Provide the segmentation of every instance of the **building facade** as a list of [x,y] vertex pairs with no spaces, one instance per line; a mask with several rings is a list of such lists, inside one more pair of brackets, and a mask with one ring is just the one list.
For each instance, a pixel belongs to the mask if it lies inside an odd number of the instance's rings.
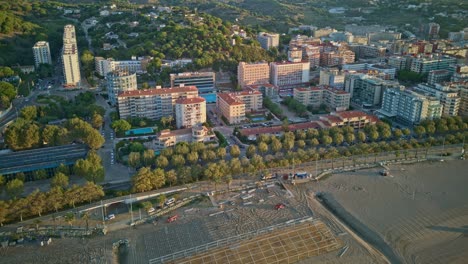
[[421,56],[412,59],[411,64],[410,70],[420,74],[424,74],[428,73],[433,70],[449,70],[452,65],[456,63],[456,59],[452,57],[443,55],[431,55],[429,56]]
[[222,114],[230,124],[236,124],[241,123],[245,121],[245,105],[242,101],[228,93],[217,93],[217,101],[216,103],[218,111]]
[[316,108],[320,107],[323,103],[325,105],[334,111],[344,111],[349,109],[350,101],[350,94],[342,90],[336,89],[326,86],[321,86],[319,87],[299,88],[295,88],[293,97],[302,104]]
[[198,88],[199,93],[210,93],[214,92],[215,88],[215,72],[183,72],[185,73],[171,74],[170,76],[171,84],[171,88],[179,87],[184,86],[194,86]]
[[150,149],[157,150],[162,150],[162,149],[175,146],[179,142],[186,142],[190,143],[195,142],[207,142],[214,141],[216,138],[215,134],[209,129],[204,126],[194,126],[194,127],[182,129],[174,130],[163,130],[157,135],[155,140],[143,144]]
[[442,117],[442,106],[440,102],[437,98],[421,94],[413,91],[402,89],[387,89],[384,93],[382,107],[379,111],[381,114],[390,118],[394,118],[404,124],[413,125],[417,124],[424,120],[428,119],[430,120]]
[[[310,62],[301,62],[297,63],[289,62],[274,62],[270,64],[270,83],[280,88],[280,94],[285,93],[292,92],[292,88],[295,86],[300,86],[308,83],[310,76]],[[291,89],[287,89],[288,86]]]
[[415,88],[416,90],[434,97],[439,99],[442,106],[442,116],[457,116],[459,113],[461,100],[458,90],[452,89],[448,86],[437,84],[418,84]]
[[260,45],[263,49],[268,50],[274,47],[278,47],[279,45],[279,34],[271,33],[260,32],[258,36],[257,37],[258,42],[259,40]]
[[356,103],[365,106],[376,106],[381,104],[383,96],[384,91],[389,88],[399,88],[400,86],[398,82],[385,80],[368,75],[364,74],[348,74],[345,79],[345,89],[351,96],[351,100]]
[[39,41],[38,43],[37,41],[33,47],[33,52],[35,64],[35,67],[38,68],[40,64],[52,64],[51,54],[50,52],[49,43],[45,41]]
[[80,71],[79,59],[75,28],[73,25],[66,25],[64,28],[63,41],[62,58],[62,62],[64,78],[64,87],[75,87],[79,86],[81,78]]
[[240,62],[238,66],[238,84],[242,87],[249,85],[256,85],[265,84],[269,83],[270,74],[270,70],[269,66],[267,62],[252,63]]
[[335,68],[325,68],[327,69],[322,69],[320,72],[320,76],[319,85],[323,85],[330,86],[338,88],[343,88],[344,84],[345,74],[340,71],[339,69]]
[[161,118],[170,116],[174,117],[176,100],[180,98],[191,98],[198,97],[198,89],[193,86],[184,86],[186,87],[174,88],[165,88],[141,90],[125,91],[118,94],[118,107],[120,118],[125,119],[131,117],[145,117],[153,120],[157,120]]
[[177,128],[190,128],[194,126],[200,125],[206,122],[206,102],[204,98],[200,97],[194,97],[192,98],[180,98],[176,100],[175,108],[176,124]]
[[127,91],[132,91],[137,90],[137,78],[135,73],[131,74],[127,72],[121,71],[115,71],[107,74],[107,89],[109,100],[112,105],[117,105],[117,97],[120,92]]

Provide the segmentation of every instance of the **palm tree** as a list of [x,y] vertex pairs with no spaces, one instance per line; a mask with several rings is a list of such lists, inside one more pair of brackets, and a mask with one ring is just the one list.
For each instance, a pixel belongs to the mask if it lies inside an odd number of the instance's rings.
[[86,231],[90,230],[89,229],[89,222],[90,216],[88,211],[84,212],[81,218],[84,220],[85,220],[86,226]]
[[73,222],[75,221],[75,215],[71,212],[70,212],[66,214],[64,218],[65,220],[70,226],[71,227]]

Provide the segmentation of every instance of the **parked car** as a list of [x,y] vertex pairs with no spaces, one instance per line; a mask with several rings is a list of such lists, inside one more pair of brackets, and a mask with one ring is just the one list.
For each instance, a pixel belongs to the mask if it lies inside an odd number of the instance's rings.
[[110,214],[104,219],[108,221],[109,220],[115,219],[115,215],[114,214]]
[[147,212],[150,213],[154,212],[155,210],[156,209],[152,207],[150,208],[149,208]]
[[275,209],[278,210],[286,208],[284,207],[286,206],[282,203],[279,203],[275,205]]
[[171,205],[175,202],[175,198],[171,198],[167,200],[166,200],[165,204],[164,202],[165,206],[167,206]]

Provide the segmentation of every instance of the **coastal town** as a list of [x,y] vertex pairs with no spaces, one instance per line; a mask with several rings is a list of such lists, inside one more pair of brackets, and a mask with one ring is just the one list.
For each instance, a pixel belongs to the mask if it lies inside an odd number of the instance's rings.
[[[397,3],[378,3],[372,8],[322,5],[328,16],[341,18],[335,25],[327,19],[315,25],[289,22],[287,29],[272,18],[270,27],[245,23],[248,6],[234,19],[214,14],[208,6],[179,5],[109,1],[102,3],[38,3],[22,0],[17,4],[1,2],[0,28],[4,37],[0,36],[0,263],[401,263],[462,263],[468,256],[467,230],[466,183],[465,141],[468,130],[468,30],[466,5],[435,14],[439,4],[404,5],[397,1],[402,12],[418,12],[428,17],[415,24],[383,21],[379,24],[364,22]],[[258,16],[258,24],[266,17]]]

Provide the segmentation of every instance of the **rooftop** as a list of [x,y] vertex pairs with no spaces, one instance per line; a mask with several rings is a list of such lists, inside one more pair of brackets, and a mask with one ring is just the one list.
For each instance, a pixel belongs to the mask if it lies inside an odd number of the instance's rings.
[[194,98],[180,98],[176,100],[176,103],[179,104],[189,104],[202,103],[207,101],[202,97],[196,97]]
[[234,98],[231,94],[227,93],[219,93],[217,94],[218,98],[219,98],[224,101],[229,105],[242,105],[245,103],[240,102],[238,99]]
[[20,151],[4,154],[0,154],[0,175],[4,175],[21,172],[25,172],[49,168],[53,168],[57,167],[61,164],[70,165],[74,164],[77,160],[86,157],[88,150],[86,145],[78,144],[74,144],[72,145],[68,145],[53,147],[41,148],[37,149]]
[[194,86],[185,86],[183,87],[171,88],[167,88],[155,89],[157,88],[141,90],[128,91],[124,91],[119,94],[118,97],[124,97],[145,96],[157,95],[166,94],[178,93],[191,92],[195,92],[199,90]]

